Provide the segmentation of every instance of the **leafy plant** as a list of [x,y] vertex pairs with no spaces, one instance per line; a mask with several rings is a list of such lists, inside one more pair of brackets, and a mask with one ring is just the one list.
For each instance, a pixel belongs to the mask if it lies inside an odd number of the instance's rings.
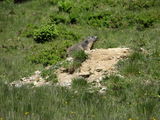
[[31,57],[30,58],[33,63],[39,64],[43,64],[45,66],[53,64],[55,64],[59,61],[63,59],[59,57],[61,56],[59,56],[52,50],[45,50],[47,51],[42,51],[42,52],[35,55]]
[[34,40],[38,43],[43,43],[47,41],[50,41],[58,36],[58,32],[55,26],[56,25],[45,25],[39,28],[34,31],[33,36]]
[[148,28],[154,25],[152,24],[157,20],[154,18],[149,14],[139,14],[141,15],[137,15],[135,18],[136,23],[138,24],[138,28],[141,29]]
[[121,15],[112,13],[110,12],[106,12],[108,13],[98,13],[94,15],[91,15],[88,19],[88,24],[90,25],[102,27],[113,28],[118,28],[122,26],[123,24],[123,17]]
[[77,24],[79,21],[79,14],[75,12],[73,12],[69,15],[70,19],[70,24]]
[[29,57],[30,60],[34,63],[39,64],[43,64],[45,66],[54,64],[58,63],[58,62],[63,60],[66,56],[66,51],[67,47],[71,45],[71,42],[69,41],[61,41],[61,44],[59,44],[58,40],[57,43],[52,43],[50,48],[50,46],[49,45],[47,49],[39,51],[40,52],[36,53]]
[[68,12],[68,14],[73,6],[73,2],[70,0],[65,0],[63,1],[59,1],[58,4],[59,11],[61,11]]
[[32,24],[28,24],[25,29],[23,33],[22,34],[27,37],[33,37],[34,33],[34,30],[39,28],[37,26]]
[[143,8],[147,8],[151,7],[155,5],[156,0],[129,0],[125,2],[124,3],[124,7],[125,5],[126,9],[131,10],[138,10]]

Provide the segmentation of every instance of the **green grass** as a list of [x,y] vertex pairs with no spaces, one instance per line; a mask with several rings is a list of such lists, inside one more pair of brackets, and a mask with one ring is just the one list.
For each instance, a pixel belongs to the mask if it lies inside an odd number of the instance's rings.
[[[0,120],[85,120],[156,120],[160,119],[160,69],[160,16],[160,4],[159,0],[136,0],[132,1],[122,0],[81,0],[74,2],[71,0],[67,0],[66,2],[55,0],[29,0],[23,3],[18,4],[14,4],[9,0],[0,1]],[[29,88],[25,86],[21,88],[8,87],[8,83],[33,74],[35,70],[44,70],[44,66],[51,64],[55,64],[65,59],[66,55],[66,49],[73,44],[78,42],[91,35],[96,35],[99,39],[94,46],[94,48],[128,47],[134,50],[133,54],[130,55],[128,59],[119,62],[117,66],[120,74],[125,77],[121,78],[115,75],[105,78],[102,82],[107,88],[107,92],[103,95],[96,92],[90,92],[85,81],[75,81],[74,84],[76,87],[72,89],[68,89],[61,87],[51,87]],[[38,43],[34,40],[35,32],[45,25],[55,25],[57,29],[57,37],[49,40],[43,43]],[[56,77],[52,71],[43,71],[45,75],[51,75],[48,81],[52,80],[56,82]],[[141,46],[149,52],[147,54],[140,51]],[[42,32],[46,32],[42,28]]]

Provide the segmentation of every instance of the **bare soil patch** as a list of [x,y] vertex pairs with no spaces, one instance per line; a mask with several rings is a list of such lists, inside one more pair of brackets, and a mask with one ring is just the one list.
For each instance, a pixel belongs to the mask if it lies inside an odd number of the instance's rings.
[[127,57],[130,52],[129,48],[111,48],[107,49],[95,49],[87,51],[85,52],[87,53],[89,57],[86,61],[82,63],[81,67],[75,72],[72,74],[68,74],[70,73],[65,72],[64,68],[61,68],[56,71],[59,82],[60,85],[65,86],[70,85],[73,79],[79,77],[84,77],[89,82],[95,82],[93,81],[99,82],[104,76],[108,74],[115,73],[116,71],[116,65],[118,61],[122,59]]
[[[87,51],[85,51],[88,55],[88,59],[82,63],[81,67],[73,73],[71,74],[65,71],[65,68],[62,67],[56,70],[55,73],[57,74],[58,82],[56,85],[65,86],[70,86],[72,82],[73,79],[76,78],[82,77],[86,79],[89,83],[96,82],[96,87],[101,87],[100,82],[106,75],[109,75],[117,72],[116,67],[117,62],[122,59],[127,58],[128,54],[129,56],[130,50],[129,48],[110,48],[108,49],[95,49]],[[24,85],[32,84],[35,88],[36,87],[47,85],[51,85],[52,83],[45,80],[46,79],[42,77],[41,72],[42,71],[36,71],[32,76],[28,77],[21,78],[21,79],[17,81],[12,81],[14,82],[10,83],[11,86],[20,87]]]

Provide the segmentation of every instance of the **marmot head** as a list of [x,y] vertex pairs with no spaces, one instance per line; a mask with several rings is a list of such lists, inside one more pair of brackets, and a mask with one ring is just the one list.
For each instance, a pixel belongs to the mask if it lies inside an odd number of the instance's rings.
[[94,42],[99,39],[98,38],[97,36],[89,36],[87,39],[90,43],[91,41]]

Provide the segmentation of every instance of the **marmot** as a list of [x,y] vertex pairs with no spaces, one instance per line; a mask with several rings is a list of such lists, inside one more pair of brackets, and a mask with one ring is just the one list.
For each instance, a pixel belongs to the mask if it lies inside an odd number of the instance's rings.
[[91,36],[87,37],[87,39],[83,41],[68,48],[67,51],[68,56],[70,56],[74,51],[78,51],[83,50],[83,51],[88,50],[90,50],[93,45],[93,43],[99,38],[96,36]]

